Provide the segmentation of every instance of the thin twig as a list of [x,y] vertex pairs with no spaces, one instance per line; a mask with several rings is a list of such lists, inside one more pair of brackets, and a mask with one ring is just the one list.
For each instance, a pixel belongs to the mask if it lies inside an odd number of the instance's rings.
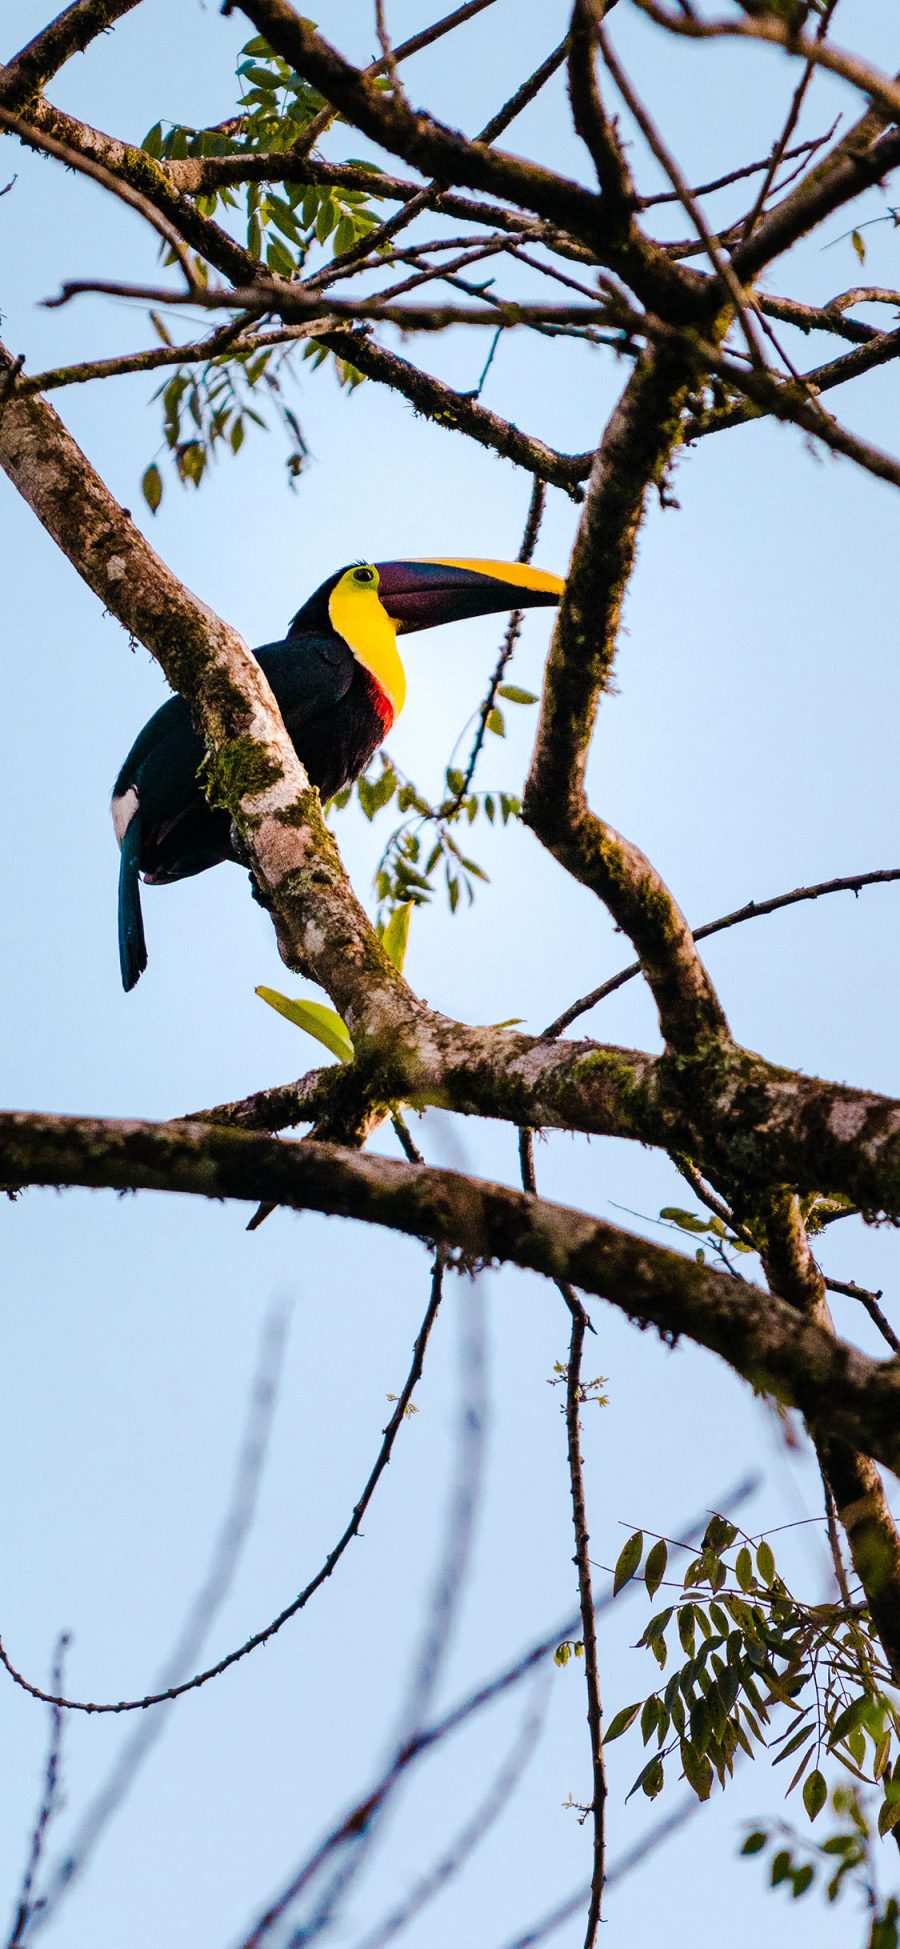
[[[699,1810],[702,1804],[692,1792],[683,1798],[673,1811],[648,1832],[609,1870],[606,1880],[606,1890],[618,1885],[676,1832],[681,1830]],[[590,1895],[590,1884],[585,1884],[528,1929],[505,1943],[502,1949],[536,1949],[536,1945],[545,1941],[583,1908]]]
[[856,1300],[861,1304],[887,1343],[895,1354],[900,1354],[900,1340],[879,1304],[882,1295],[880,1291],[872,1292],[859,1286],[854,1282],[844,1282],[826,1276],[824,1282],[828,1290]]
[[848,1613],[852,1614],[853,1604],[841,1549],[835,1500],[826,1476],[820,1464],[820,1472],[824,1496],[827,1531],[836,1580],[842,1601]]
[[173,252],[184,274],[189,295],[197,288],[195,275],[189,251],[179,231],[159,209],[122,177],[98,161],[43,131],[22,116],[0,107],[0,127],[16,135],[29,146],[35,147],[95,181],[138,213],[163,239]]
[[[488,688],[479,711],[478,724],[461,785],[442,810],[443,817],[448,817],[458,810],[469,792],[487,731],[488,721],[496,703],[497,693],[521,633],[524,611],[516,610],[511,613],[499,654]],[[546,501],[546,487],[543,480],[537,477],[534,481],[522,540],[516,560],[523,564],[531,562],[537,544]]]
[[[770,157],[738,168],[718,178],[700,185],[692,186],[693,197],[711,194],[768,168]],[[833,136],[837,126],[836,121],[825,135],[802,142],[782,155],[781,162],[808,157]],[[682,202],[678,191],[672,190],[639,196],[638,205],[641,210],[656,206]]]
[[[782,134],[774,146],[768,167],[756,199],[743,227],[741,243],[748,241],[765,206],[777,172],[786,156],[787,146],[796,128],[803,103],[814,75],[814,64],[808,61],[794,92]],[[824,39],[838,0],[827,0],[816,27],[816,38]]]
[[[63,1733],[63,1716],[58,1704],[50,1707],[51,1722],[42,1796],[31,1838],[28,1858],[15,1906],[13,1923],[6,1949],[20,1949],[29,1926],[41,1903],[32,1901],[32,1892],[44,1854],[49,1826],[59,1807],[61,1753]],[[51,1681],[54,1691],[62,1692],[64,1656],[70,1642],[68,1634],[63,1633],[58,1640],[52,1668]]]
[[0,1641],[0,1662],[14,1682],[33,1697],[66,1710],[93,1713],[118,1713],[145,1710],[200,1688],[264,1644],[305,1607],[313,1595],[330,1576],[352,1539],[356,1536],[380,1480],[390,1460],[393,1447],[415,1387],[420,1379],[428,1341],[442,1297],[442,1261],[435,1259],[429,1303],[416,1338],[410,1370],[386,1428],[376,1460],[345,1529],[318,1572],[291,1603],[266,1626],[218,1662],[188,1680],[140,1698],[113,1703],[81,1702],[47,1693],[27,1680],[12,1664]]
[[621,66],[604,31],[600,27],[597,38],[603,59],[622,97],[641,130],[653,154],[672,184],[686,212],[695,226],[716,273],[735,306],[751,360],[760,367],[765,368],[765,360],[751,313],[752,304],[717,237],[707,223],[704,213],[679,166]]
[[540,1732],[549,1695],[543,1687],[541,1697],[527,1712],[508,1758],[504,1762],[489,1790],[448,1848],[414,1886],[404,1901],[388,1914],[380,1924],[356,1945],[356,1949],[379,1949],[408,1927],[425,1906],[436,1897],[451,1878],[455,1878],[504,1812],[524,1773],[533,1753]]
[[594,1599],[592,1590],[580,1428],[582,1397],[581,1364],[587,1319],[586,1310],[572,1287],[562,1292],[571,1315],[572,1325],[566,1384],[566,1416],[569,1472],[583,1639],[588,1722],[590,1734],[593,1788],[591,1806],[593,1834],[593,1865],[584,1943],[586,1949],[593,1949],[601,1919],[605,1872],[605,1820],[607,1788],[602,1728],[602,1717]]
[[[850,891],[857,895],[862,888],[872,885],[891,883],[900,880],[900,868],[878,870],[803,887],[762,902],[751,901],[741,908],[693,930],[693,939],[698,941],[745,922],[806,901],[811,901],[833,893]],[[632,963],[565,1010],[544,1031],[544,1039],[555,1039],[581,1015],[638,976],[641,971],[640,963]]]
[[[474,1537],[486,1422],[484,1313],[477,1281],[463,1291],[465,1306],[460,1347],[460,1406],[458,1440],[458,1463],[451,1493],[447,1535],[418,1652],[399,1714],[399,1727],[388,1766],[351,1815],[338,1823],[305,1859],[243,1940],[240,1949],[261,1949],[277,1922],[288,1919],[298,1900],[323,1868],[337,1857],[335,1867],[308,1920],[288,1938],[285,1949],[311,1944],[335,1924],[340,1904],[359,1872],[386,1810],[412,1758],[418,1755],[420,1738],[435,1743],[424,1724],[446,1656],[463,1593]],[[434,1277],[443,1270],[443,1254],[437,1254]]]
[[[402,209],[342,254],[340,265],[327,267],[308,281],[307,289],[324,290],[352,266],[358,267],[375,257],[376,262],[385,244],[390,241],[426,207],[439,211],[442,206],[441,186],[435,181],[416,191]],[[479,133],[475,140],[491,144],[536,96],[565,59],[566,44],[565,40],[545,59]]]

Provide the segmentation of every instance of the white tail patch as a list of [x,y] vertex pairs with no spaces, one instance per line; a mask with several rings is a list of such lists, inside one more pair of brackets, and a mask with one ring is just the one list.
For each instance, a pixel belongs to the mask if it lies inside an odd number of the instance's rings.
[[126,831],[138,808],[139,800],[136,788],[131,786],[120,796],[113,798],[111,804],[111,814],[118,843],[121,848]]

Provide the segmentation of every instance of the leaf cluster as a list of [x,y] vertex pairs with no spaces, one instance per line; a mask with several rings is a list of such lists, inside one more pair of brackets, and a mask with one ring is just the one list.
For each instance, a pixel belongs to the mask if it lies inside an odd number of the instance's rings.
[[[488,883],[487,872],[457,840],[454,828],[473,825],[479,818],[505,826],[521,817],[521,801],[513,792],[472,790],[463,773],[452,765],[445,770],[445,796],[434,804],[397,767],[387,754],[381,752],[368,771],[329,802],[337,811],[346,807],[354,795],[369,822],[390,804],[402,815],[386,841],[374,877],[381,921],[399,906],[428,904],[442,881],[451,913],[455,913],[462,897],[472,904],[476,882]],[[534,702],[531,693],[517,692],[514,701]]]
[[[752,1759],[762,1748],[774,1754],[774,1765],[794,1761],[787,1795],[807,1776],[802,1799],[812,1821],[825,1805],[826,1784],[818,1762],[827,1754],[863,1784],[878,1784],[882,1797],[877,1830],[884,1835],[900,1821],[900,1712],[864,1605],[805,1604],[788,1590],[767,1537],[754,1542],[721,1517],[712,1516],[698,1553],[690,1556],[673,1603],[654,1613],[638,1641],[664,1671],[676,1647],[682,1656],[664,1685],[616,1713],[606,1734],[607,1742],[624,1734],[638,1718],[645,1748],[655,1738],[656,1748],[632,1786],[653,1799],[663,1789],[666,1757],[677,1752],[685,1778],[702,1801],[709,1797],[715,1777],[724,1788],[739,1749]],[[615,1566],[614,1589],[618,1591],[644,1567],[644,1581],[651,1600],[668,1578],[670,1543],[658,1537],[646,1553],[642,1531],[630,1535]],[[777,1719],[788,1723],[776,1732]]]
[[[282,390],[273,370],[273,350],[225,351],[198,372],[191,366],[180,367],[154,397],[162,399],[164,440],[181,482],[199,486],[216,448],[234,454],[241,451],[248,421],[266,427],[267,417],[246,402],[256,387],[267,391],[292,439],[287,475],[295,480],[307,452],[297,421],[280,396]],[[218,208],[239,214],[247,250],[273,274],[290,280],[300,276],[314,247],[328,246],[328,258],[338,257],[374,229],[379,221],[366,183],[367,165],[359,162],[359,189],[295,182],[273,185],[250,182],[237,189],[225,186],[195,198],[200,213],[211,217]],[[142,140],[144,152],[164,162],[263,151],[283,153],[299,142],[324,106],[322,98],[284,63],[259,36],[243,47],[237,73],[240,91],[239,114],[213,129],[156,123]],[[340,383],[352,389],[364,378],[354,366],[312,339],[280,350],[279,365],[296,352],[315,369],[329,359]],[[162,479],[156,460],[146,469],[142,484],[146,500],[155,513],[162,497]],[[150,316],[159,336],[172,343],[157,317]],[[205,264],[195,259],[195,274],[205,280]],[[185,438],[184,415],[192,422]]]
[[[817,1885],[830,1905],[850,1886],[861,1892],[870,1915],[867,1949],[900,1949],[900,1905],[893,1894],[881,1903],[876,1894],[875,1845],[879,1835],[878,1825],[871,1817],[871,1796],[862,1795],[854,1784],[838,1783],[831,1792],[830,1801],[836,1823],[827,1837],[814,1840],[779,1822],[773,1828],[755,1827],[744,1838],[739,1854],[746,1858],[767,1854],[770,1886],[786,1888],[795,1900]],[[827,1790],[820,1805],[827,1804]]]

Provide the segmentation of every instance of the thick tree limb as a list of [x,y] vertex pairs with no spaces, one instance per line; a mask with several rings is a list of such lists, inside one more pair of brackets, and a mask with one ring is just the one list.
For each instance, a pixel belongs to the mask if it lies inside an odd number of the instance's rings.
[[444,1170],[403,1163],[313,1143],[293,1144],[201,1123],[153,1123],[9,1113],[0,1115],[0,1173],[5,1183],[149,1189],[283,1204],[363,1220],[452,1247],[477,1260],[502,1260],[572,1283],[670,1336],[684,1334],[719,1355],[744,1377],[790,1397],[809,1414],[827,1415],[833,1431],[894,1469],[900,1469],[900,1361],[875,1362],[777,1298],[578,1211]]
[[96,37],[138,4],[138,0],[75,0],[65,8],[4,66],[0,66],[0,105],[11,111],[17,111],[39,93],[73,54],[84,51]]
[[610,224],[604,199],[581,185],[483,141],[472,141],[422,112],[413,113],[406,104],[385,93],[337,52],[286,0],[241,0],[242,9],[280,55],[372,140],[443,184],[476,189],[518,204],[566,230],[595,251],[599,262],[609,262],[640,295],[673,317],[695,317],[709,307],[708,280],[671,262],[663,250],[635,232],[623,240]]
[[[873,1621],[896,1683],[900,1683],[900,1540],[878,1471],[870,1457],[835,1434],[828,1412],[807,1410],[807,1420],[819,1460],[848,1540],[854,1568],[864,1590]],[[765,1220],[766,1244],[763,1262],[772,1290],[830,1335],[836,1337],[821,1273],[813,1257],[796,1194],[780,1187],[768,1198]]]
[[663,1034],[673,1047],[687,1048],[701,1036],[720,1036],[726,1027],[723,1013],[693,943],[688,925],[662,880],[639,849],[590,811],[584,789],[585,768],[600,695],[612,666],[625,590],[633,567],[638,532],[649,491],[660,484],[678,441],[687,385],[682,359],[664,352],[643,354],[609,423],[597,454],[546,671],[539,727],[523,807],[524,820],[566,869],[603,899],[617,923],[632,941],[657,1004]]

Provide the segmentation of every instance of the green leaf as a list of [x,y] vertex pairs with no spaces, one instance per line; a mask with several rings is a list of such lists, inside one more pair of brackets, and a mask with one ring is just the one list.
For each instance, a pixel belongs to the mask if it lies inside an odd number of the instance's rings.
[[682,1740],[680,1746],[681,1759],[685,1777],[699,1800],[706,1801],[711,1793],[713,1774],[712,1765],[704,1753],[698,1752],[690,1740]]
[[144,497],[153,514],[158,510],[162,498],[163,486],[159,468],[155,463],[151,463],[144,472],[141,484]]
[[331,196],[321,198],[315,222],[315,231],[317,239],[320,244],[325,242],[338,223],[339,215],[336,203]]
[[660,1704],[655,1695],[651,1693],[645,1701],[641,1714],[641,1730],[642,1740],[645,1747],[657,1726],[660,1709]]
[[742,1592],[747,1593],[753,1588],[754,1580],[751,1555],[748,1548],[744,1545],[738,1552],[735,1563],[735,1574]]
[[156,311],[150,310],[148,314],[149,319],[158,337],[165,346],[172,347],[173,341],[165,324]]
[[663,1762],[659,1756],[654,1756],[645,1766],[635,1781],[626,1798],[627,1800],[640,1787],[647,1798],[652,1799],[658,1796],[664,1784],[664,1773]]
[[277,1012],[310,1035],[344,1063],[353,1061],[355,1053],[351,1039],[342,1018],[332,1009],[317,1002],[300,999],[293,1000],[264,986],[258,986],[255,992]]
[[407,902],[393,911],[381,935],[382,945],[388,958],[399,972],[403,970],[414,902]]
[[884,1834],[892,1834],[900,1817],[900,1801],[882,1801],[881,1810],[879,1814],[879,1833],[884,1839]]
[[537,698],[535,694],[513,685],[503,684],[498,687],[497,695],[510,702],[521,705],[531,705],[537,702]]
[[697,1215],[676,1207],[665,1207],[660,1212],[660,1218],[670,1222],[689,1232],[705,1234],[710,1227],[707,1220]]
[[817,1769],[810,1774],[805,1782],[802,1795],[804,1806],[811,1822],[815,1820],[827,1801],[827,1784],[821,1771]]
[[296,264],[286,246],[277,238],[272,237],[267,243],[266,256],[267,267],[285,279],[292,279],[296,270]]
[[745,1838],[740,1850],[741,1855],[746,1856],[754,1855],[761,1851],[766,1846],[768,1837],[765,1831],[755,1830]]
[[486,725],[488,730],[499,737],[505,737],[505,724],[503,715],[498,709],[494,708],[487,714]]
[[842,1710],[829,1730],[829,1747],[833,1748],[835,1744],[844,1739],[863,1722],[868,1709],[868,1701],[864,1698],[857,1698]]
[[630,1537],[621,1551],[616,1563],[614,1573],[614,1595],[618,1594],[634,1575],[640,1563],[643,1551],[643,1533],[639,1530]]
[[795,1871],[792,1880],[793,1895],[795,1899],[803,1895],[809,1888],[814,1878],[815,1871],[813,1866],[807,1863]]
[[692,1656],[695,1640],[695,1615],[693,1606],[688,1604],[679,1607],[677,1615],[677,1625],[682,1648],[688,1656]]
[[627,1731],[634,1722],[641,1708],[639,1702],[622,1709],[614,1715],[604,1735],[604,1743],[607,1744]]
[[861,265],[865,263],[866,255],[866,248],[865,243],[858,229],[854,229],[851,234],[851,241],[859,262]]
[[864,1766],[866,1751],[864,1731],[859,1727],[855,1727],[846,1735],[846,1744],[852,1757],[860,1769]]
[[334,234],[333,249],[335,255],[340,255],[352,246],[356,239],[356,228],[352,217],[345,214],[338,223]]
[[767,1541],[763,1539],[758,1548],[756,1554],[756,1561],[759,1574],[766,1586],[771,1587],[775,1577],[775,1560],[771,1547]]
[[651,1548],[645,1563],[644,1578],[649,1598],[653,1598],[664,1576],[667,1565],[667,1544],[660,1538]]

